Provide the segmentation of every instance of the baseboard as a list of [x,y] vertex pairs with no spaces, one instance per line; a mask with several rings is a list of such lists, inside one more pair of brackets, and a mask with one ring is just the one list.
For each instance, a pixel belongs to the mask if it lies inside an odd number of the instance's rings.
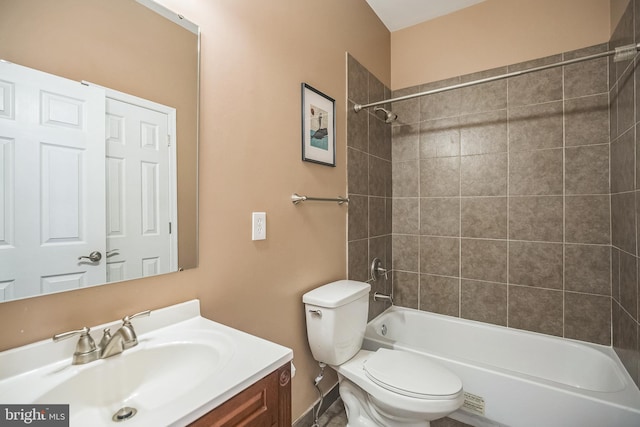
[[[318,398],[310,408],[302,415],[298,419],[293,422],[292,427],[309,427],[313,425],[314,421],[314,411],[320,399]],[[323,402],[320,411],[319,416],[322,416],[325,412],[339,397],[339,389],[338,384],[334,384],[336,385],[329,391],[324,394]]]

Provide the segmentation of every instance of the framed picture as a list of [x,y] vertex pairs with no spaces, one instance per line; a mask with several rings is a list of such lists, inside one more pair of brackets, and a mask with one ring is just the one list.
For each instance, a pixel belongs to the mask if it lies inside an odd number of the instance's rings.
[[335,137],[336,133],[335,120],[335,100],[317,90],[305,83],[302,83],[302,160],[335,167]]

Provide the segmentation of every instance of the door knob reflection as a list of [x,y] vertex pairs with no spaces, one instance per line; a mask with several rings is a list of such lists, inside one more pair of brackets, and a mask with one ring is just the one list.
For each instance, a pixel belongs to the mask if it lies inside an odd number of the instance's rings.
[[90,253],[89,256],[82,256],[78,257],[78,260],[87,259],[91,261],[92,262],[98,262],[101,260],[102,256],[100,252],[98,251],[94,251]]

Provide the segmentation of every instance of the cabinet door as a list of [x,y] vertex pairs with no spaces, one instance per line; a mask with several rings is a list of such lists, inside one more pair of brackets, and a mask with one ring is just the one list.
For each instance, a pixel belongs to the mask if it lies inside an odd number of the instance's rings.
[[276,371],[254,384],[192,424],[189,427],[233,427],[237,426],[270,427],[278,425],[278,407],[279,371]]

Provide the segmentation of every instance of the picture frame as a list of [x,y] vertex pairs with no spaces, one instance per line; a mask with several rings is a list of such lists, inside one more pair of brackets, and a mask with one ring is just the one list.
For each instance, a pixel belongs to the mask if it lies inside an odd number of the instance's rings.
[[336,113],[335,100],[307,84],[303,82],[301,86],[302,98],[302,160],[305,161],[335,167],[336,163],[336,153],[335,149],[336,139],[336,130],[335,121]]

